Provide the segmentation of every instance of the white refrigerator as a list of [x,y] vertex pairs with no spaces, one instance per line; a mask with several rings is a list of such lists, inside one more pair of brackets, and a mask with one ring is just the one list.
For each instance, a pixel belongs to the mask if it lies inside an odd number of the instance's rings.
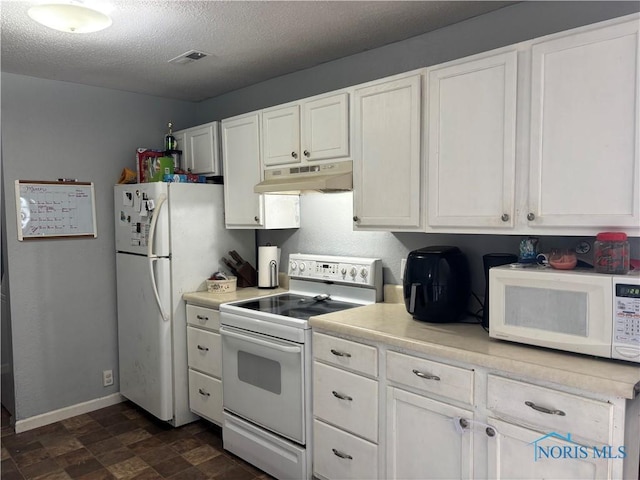
[[182,294],[206,288],[205,281],[212,273],[222,268],[221,258],[234,249],[245,259],[255,265],[255,233],[251,230],[226,230],[224,224],[223,185],[155,182],[114,186],[117,299],[120,394],[157,417],[177,427],[198,419],[189,409],[186,319],[186,308]]

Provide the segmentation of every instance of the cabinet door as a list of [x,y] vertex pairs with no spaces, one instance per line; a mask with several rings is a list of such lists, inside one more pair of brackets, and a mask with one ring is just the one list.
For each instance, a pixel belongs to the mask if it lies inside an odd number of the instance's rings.
[[638,21],[633,21],[533,44],[532,50],[532,78],[529,207],[526,217],[532,226],[634,227],[640,224],[639,164],[640,108]]
[[469,429],[460,427],[460,419],[471,420],[472,412],[391,387],[387,387],[387,479],[457,479],[473,477],[472,462],[472,433]]
[[265,167],[289,164],[297,164],[301,162],[300,151],[300,120],[299,105],[295,105],[276,107],[263,110],[262,115],[263,142],[262,146],[263,156],[263,166]]
[[428,87],[428,222],[430,226],[481,227],[513,228],[514,224],[517,66],[516,50],[479,59],[427,69]]
[[343,93],[305,102],[302,106],[302,139],[301,143],[302,153],[309,161],[345,157],[349,156],[349,124],[348,93]]
[[218,122],[213,122],[208,124],[192,128],[187,130],[185,141],[187,145],[188,156],[187,157],[187,166],[193,173],[213,175],[220,175],[219,155],[218,148],[219,143],[218,136]]
[[354,96],[354,227],[363,229],[419,231],[424,228],[422,219],[421,168],[421,101],[422,74],[414,74],[410,76],[355,89]]
[[604,458],[597,458],[591,448],[567,440],[567,432],[557,433],[544,430],[545,433],[521,427],[489,417],[488,422],[490,426],[487,430],[488,446],[488,478],[510,480],[538,478],[587,480],[609,478],[609,463],[613,460]]
[[262,213],[262,196],[253,192],[253,188],[260,180],[260,113],[257,112],[222,121],[222,140],[223,160],[225,176],[224,188],[225,200],[225,221],[227,228],[254,228],[262,226],[263,222]]

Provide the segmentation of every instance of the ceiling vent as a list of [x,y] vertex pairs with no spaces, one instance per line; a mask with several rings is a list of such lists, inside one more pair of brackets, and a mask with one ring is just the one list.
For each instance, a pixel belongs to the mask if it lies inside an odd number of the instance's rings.
[[181,65],[193,62],[202,59],[210,54],[193,50],[190,50],[168,61],[168,63],[172,63],[174,64]]

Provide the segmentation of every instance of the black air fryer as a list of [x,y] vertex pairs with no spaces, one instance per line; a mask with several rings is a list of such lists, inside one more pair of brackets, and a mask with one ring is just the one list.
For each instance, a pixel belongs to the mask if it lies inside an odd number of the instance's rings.
[[409,252],[404,275],[403,287],[404,299],[407,310],[416,320],[437,323],[457,322],[461,320],[466,314],[471,291],[469,265],[466,257],[457,247],[447,246],[431,246]]

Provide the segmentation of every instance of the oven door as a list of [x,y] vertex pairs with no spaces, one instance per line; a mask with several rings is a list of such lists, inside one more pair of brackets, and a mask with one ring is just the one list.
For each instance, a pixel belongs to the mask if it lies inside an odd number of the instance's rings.
[[304,398],[304,345],[283,340],[223,325],[220,330],[222,340],[223,364],[223,403],[224,409],[283,436],[301,444],[305,445]]

